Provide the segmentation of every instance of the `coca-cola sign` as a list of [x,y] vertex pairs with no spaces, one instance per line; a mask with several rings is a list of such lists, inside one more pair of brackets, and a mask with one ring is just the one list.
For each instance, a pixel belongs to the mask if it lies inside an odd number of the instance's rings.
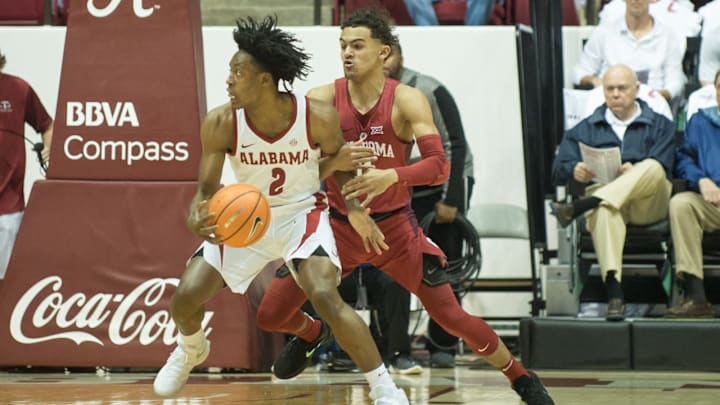
[[[188,206],[197,188],[196,182],[93,182],[48,180],[35,183],[0,294],[0,365],[144,367],[160,367],[173,349],[178,331],[170,316],[171,300],[188,260],[201,241],[187,229],[185,222]],[[255,324],[255,310],[266,284],[252,285],[247,296],[232,293],[226,288],[205,304],[205,318],[201,325],[213,343],[206,366],[245,368],[258,371],[267,370],[283,341],[260,331]]]
[[[127,294],[119,293],[97,293],[91,296],[82,292],[77,292],[67,295],[62,292],[62,276],[54,275],[43,278],[30,287],[20,298],[13,309],[10,321],[10,334],[18,343],[32,344],[62,339],[67,339],[78,345],[87,341],[103,346],[103,341],[109,341],[116,345],[123,346],[135,340],[141,345],[147,346],[160,339],[164,345],[171,345],[176,341],[177,333],[175,325],[167,308],[158,305],[164,295],[169,294],[167,286],[177,287],[178,278],[153,278],[142,283]],[[213,329],[207,327],[214,314],[212,311],[206,311],[202,324],[208,336]],[[42,330],[48,327],[53,327],[64,331],[44,334]],[[102,335],[106,329],[106,336]]]

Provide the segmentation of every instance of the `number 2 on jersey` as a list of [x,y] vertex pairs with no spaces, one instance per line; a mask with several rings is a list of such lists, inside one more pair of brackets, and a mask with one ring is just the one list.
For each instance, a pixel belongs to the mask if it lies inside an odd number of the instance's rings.
[[272,176],[273,180],[269,187],[269,195],[274,196],[282,193],[284,184],[286,180],[286,175],[285,171],[281,168],[272,168]]

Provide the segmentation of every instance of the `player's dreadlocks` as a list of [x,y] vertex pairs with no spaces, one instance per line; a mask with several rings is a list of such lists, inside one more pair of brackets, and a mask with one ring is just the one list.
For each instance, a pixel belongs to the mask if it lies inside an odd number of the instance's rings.
[[369,8],[361,8],[352,13],[341,25],[341,29],[349,27],[367,27],[371,32],[371,37],[377,39],[385,45],[392,46],[397,44],[398,40],[393,31],[394,28],[390,21],[390,17],[382,10],[371,7]]
[[239,49],[248,52],[262,68],[271,74],[276,84],[281,80],[291,85],[296,78],[305,79],[311,68],[307,63],[310,57],[306,52],[297,45],[298,41],[295,36],[276,27],[277,21],[277,16],[267,16],[261,21],[249,17],[237,20],[237,27],[234,31],[233,35]]

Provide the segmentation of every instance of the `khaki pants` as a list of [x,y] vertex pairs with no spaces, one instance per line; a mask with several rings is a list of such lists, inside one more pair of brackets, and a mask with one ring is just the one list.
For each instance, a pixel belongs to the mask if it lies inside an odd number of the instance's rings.
[[678,276],[682,278],[682,273],[689,273],[703,280],[703,263],[702,240],[704,231],[714,231],[720,229],[720,209],[714,205],[705,201],[700,194],[693,192],[683,192],[671,197],[669,211],[672,237],[674,246],[676,265]]
[[608,184],[589,189],[588,194],[603,200],[597,208],[588,212],[587,217],[587,226],[591,234],[602,275],[604,281],[608,270],[615,270],[616,279],[620,282],[622,271],[622,258],[626,232],[626,224],[644,225],[653,223],[667,217],[670,196],[672,187],[666,176],[662,165],[654,159],[647,159],[633,165],[631,169]]

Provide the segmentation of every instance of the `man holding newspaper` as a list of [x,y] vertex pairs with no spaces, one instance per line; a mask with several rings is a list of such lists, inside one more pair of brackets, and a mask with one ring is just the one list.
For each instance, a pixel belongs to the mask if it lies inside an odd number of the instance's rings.
[[633,71],[625,65],[613,65],[603,76],[605,103],[596,109],[593,114],[565,133],[552,166],[552,176],[554,185],[566,185],[571,179],[588,185],[585,197],[570,203],[553,202],[550,209],[564,228],[580,215],[585,214],[608,295],[607,320],[618,321],[624,319],[625,305],[621,286],[622,258],[627,223],[642,225],[652,223],[667,217],[671,187],[670,178],[674,162],[674,124],[665,117],[652,111],[645,102],[637,98],[639,84]]

